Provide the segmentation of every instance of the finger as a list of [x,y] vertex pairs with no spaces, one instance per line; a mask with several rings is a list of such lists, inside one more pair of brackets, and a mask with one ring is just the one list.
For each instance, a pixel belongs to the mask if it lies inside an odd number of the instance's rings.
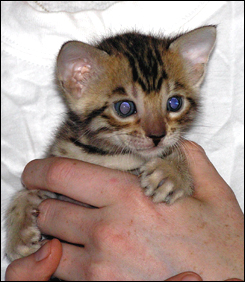
[[193,272],[185,272],[181,273],[166,280],[164,281],[203,281],[201,277],[197,274]]
[[46,158],[48,159],[36,160],[29,162],[22,173],[22,183],[29,189],[41,189],[59,193],[81,202],[100,207],[107,205],[117,200],[120,193],[126,193],[125,189],[127,189],[129,183],[135,183],[139,186],[137,177],[127,173],[106,168],[77,160],[65,158]]
[[16,260],[11,263],[7,268],[5,277],[6,281],[48,281],[52,275],[56,270],[60,261],[62,253],[62,248],[61,243],[56,239],[52,239],[54,240],[48,242],[44,245],[35,253],[27,257]]
[[[37,219],[37,223],[39,228],[43,234],[49,235],[60,239],[61,240],[75,244],[86,245],[89,241],[91,229],[101,217],[101,210],[99,213],[97,209],[91,209],[78,205],[67,202],[53,199],[49,199],[42,202],[39,206],[39,214]],[[64,223],[66,227],[64,229]]]
[[226,281],[243,281],[243,280],[236,278],[232,278],[225,280]]
[[217,201],[220,197],[233,198],[235,197],[231,189],[228,185],[219,174],[213,165],[208,158],[204,150],[198,145],[196,143],[184,140],[182,144],[182,148],[183,148],[186,155],[191,174],[193,178],[194,182],[194,186],[195,188],[193,196],[200,200]]
[[91,260],[89,255],[85,248],[65,243],[62,243],[62,248],[63,252],[62,257],[58,266],[54,274],[54,277],[56,277],[65,281],[85,281],[86,279],[86,275],[89,270],[89,264]]

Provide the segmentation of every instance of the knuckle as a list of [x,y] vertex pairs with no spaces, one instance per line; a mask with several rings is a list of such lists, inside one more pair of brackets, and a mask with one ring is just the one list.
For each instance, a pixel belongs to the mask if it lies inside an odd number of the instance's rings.
[[93,233],[93,237],[94,241],[98,243],[101,242],[107,242],[105,241],[110,240],[109,237],[111,236],[111,232],[110,232],[111,227],[108,226],[110,225],[105,223],[99,222],[94,228]]
[[206,155],[205,151],[200,145],[193,141],[189,141],[186,140],[182,141],[182,146],[184,150],[184,151],[191,152],[196,152],[202,155],[203,155],[207,156]]
[[109,245],[111,249],[122,249],[124,248],[126,243],[125,238],[124,230],[119,226],[118,225],[114,226],[113,224],[104,223],[100,223],[95,227],[94,228],[92,238],[95,245],[100,249],[108,248],[108,244]]
[[30,182],[31,184],[32,173],[29,172],[32,171],[32,167],[36,162],[38,160],[33,160],[26,164],[26,165],[21,176],[21,181],[23,185],[27,187],[27,185],[28,187]]
[[46,179],[46,183],[47,187],[54,188],[58,186],[60,186],[61,182],[63,184],[68,183],[71,176],[72,167],[73,167],[72,163],[69,160],[57,158],[54,158],[52,162],[50,164],[47,170]]
[[55,211],[54,209],[55,205],[53,205],[54,199],[49,199],[42,201],[42,202],[38,207],[38,208],[40,212],[37,219],[38,226],[41,227],[44,225],[46,225],[49,220],[49,219],[53,219],[55,215]]
[[193,149],[194,150],[198,151],[198,152],[206,155],[206,153],[203,147],[202,147],[198,144],[195,142],[191,142],[191,145]]

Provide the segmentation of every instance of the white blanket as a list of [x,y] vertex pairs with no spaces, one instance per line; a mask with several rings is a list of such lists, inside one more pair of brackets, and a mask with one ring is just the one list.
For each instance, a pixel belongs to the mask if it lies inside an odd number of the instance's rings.
[[[238,1],[77,1],[1,1],[2,9],[2,176],[2,214],[3,214],[11,195],[17,190],[21,188],[20,177],[26,163],[33,159],[42,157],[55,129],[62,119],[65,109],[55,87],[54,76],[54,66],[57,53],[60,47],[65,41],[74,39],[89,42],[99,39],[103,36],[134,29],[145,33],[150,32],[157,34],[173,34],[208,24],[218,24],[218,30],[217,43],[209,64],[206,78],[203,84],[201,93],[203,105],[198,121],[187,137],[203,146],[211,160],[221,175],[234,191],[242,208],[244,200],[243,179],[244,165],[243,161],[244,147],[244,94],[243,74],[244,60],[243,50],[244,46],[244,1]],[[4,240],[5,234],[2,217],[2,279],[3,281],[7,261],[4,257]]]

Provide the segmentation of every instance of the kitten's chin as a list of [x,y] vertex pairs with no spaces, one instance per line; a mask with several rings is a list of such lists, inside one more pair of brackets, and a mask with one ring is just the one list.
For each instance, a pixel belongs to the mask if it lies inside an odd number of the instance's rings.
[[156,157],[160,157],[164,155],[168,150],[168,148],[159,147],[157,146],[153,146],[153,147],[145,149],[139,149],[137,150],[137,154],[146,159],[150,159]]

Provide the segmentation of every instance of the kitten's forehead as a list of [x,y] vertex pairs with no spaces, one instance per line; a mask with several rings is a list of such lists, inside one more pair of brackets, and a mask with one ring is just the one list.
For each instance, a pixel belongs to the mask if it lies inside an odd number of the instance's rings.
[[[188,83],[188,79],[186,79],[186,73],[182,58],[169,50],[169,46],[174,39],[168,38],[157,38],[152,36],[148,36],[136,33],[128,33],[103,40],[97,47],[105,51],[110,55],[114,57],[117,62],[118,68],[116,71],[118,77],[114,78],[115,79],[119,78],[121,72],[121,79],[124,80],[130,76],[130,80],[141,87],[142,91],[146,94],[158,93],[162,92],[163,85],[168,84],[173,85],[177,89],[185,88]],[[129,68],[129,70],[125,65],[126,61]],[[137,95],[137,91],[132,91],[136,95]]]
[[163,80],[169,78],[165,69],[164,59],[164,54],[168,45],[168,40],[162,40],[149,36],[138,34],[132,33],[128,33],[115,37],[109,38],[103,41],[98,47],[106,52],[111,55],[117,55],[124,56],[129,63],[132,73],[133,81],[139,83],[145,93],[150,93],[153,91],[159,91],[161,87]]

